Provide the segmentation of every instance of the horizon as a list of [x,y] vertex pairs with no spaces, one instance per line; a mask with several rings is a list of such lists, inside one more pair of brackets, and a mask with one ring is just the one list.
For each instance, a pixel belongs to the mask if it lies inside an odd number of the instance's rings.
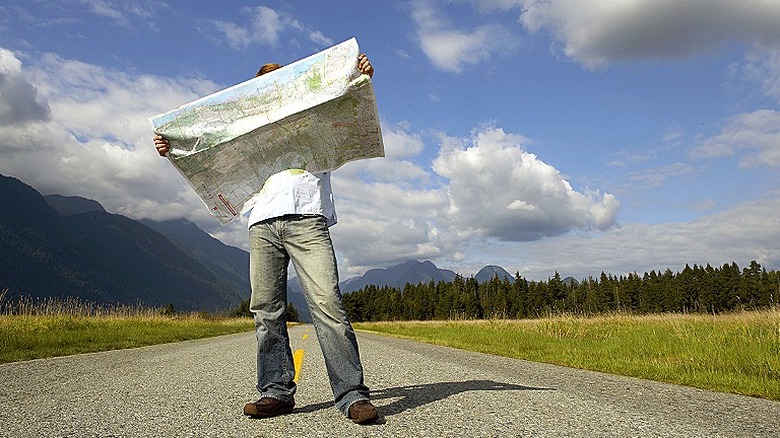
[[146,0],[123,5],[91,0],[34,3],[12,0],[0,7],[0,173],[18,178],[45,195],[79,196],[99,202],[108,211],[139,220],[187,219],[225,244],[247,250],[246,219],[221,228],[173,166],[156,154],[147,118],[252,78],[259,65],[270,61],[289,64],[354,36],[375,67],[374,86],[387,157],[350,163],[332,173],[332,182],[339,223],[331,229],[341,277],[350,278],[410,260],[428,260],[441,269],[475,273],[491,264],[531,280],[545,280],[556,271],[575,278],[682,269],[686,265],[760,264],[770,270],[780,269],[780,58],[780,3],[705,1],[690,7],[671,1],[643,0],[628,3],[600,0],[583,7],[575,0],[486,0],[390,2],[345,5],[230,1],[223,2]]

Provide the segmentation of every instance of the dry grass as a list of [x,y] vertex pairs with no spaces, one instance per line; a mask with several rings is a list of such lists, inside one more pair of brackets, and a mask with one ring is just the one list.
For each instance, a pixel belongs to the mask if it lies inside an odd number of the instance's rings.
[[715,315],[677,314],[639,316],[617,314],[595,317],[560,316],[534,320],[506,320],[361,323],[357,328],[468,350],[675,383],[702,388],[780,400],[780,307],[768,310]]
[[35,299],[24,297],[14,301],[5,300],[5,293],[0,293],[0,363],[90,352],[129,348],[215,336],[253,330],[253,321],[248,318],[215,317],[205,313],[183,313],[171,314],[170,309],[128,305],[102,305],[72,298],[60,299]]

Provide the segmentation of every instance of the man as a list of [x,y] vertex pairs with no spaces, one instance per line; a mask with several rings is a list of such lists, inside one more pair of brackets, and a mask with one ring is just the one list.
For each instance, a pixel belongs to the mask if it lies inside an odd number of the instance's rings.
[[[365,385],[356,337],[342,304],[335,256],[328,228],[337,222],[329,173],[313,174],[301,169],[290,169],[270,176],[255,198],[255,204],[249,214],[251,295],[250,308],[254,315],[257,343],[257,387],[261,399],[245,405],[244,414],[254,417],[270,417],[291,413],[295,404],[294,366],[285,319],[287,280],[287,268],[291,259],[303,287],[324,358],[336,405],[353,422],[363,424],[375,421],[378,417],[377,409],[369,402],[369,388]],[[360,54],[357,61],[358,71],[373,77],[374,69],[365,54]],[[158,153],[165,157],[170,147],[168,140],[158,134],[153,138]],[[265,64],[255,76],[260,76],[281,67],[277,64]]]

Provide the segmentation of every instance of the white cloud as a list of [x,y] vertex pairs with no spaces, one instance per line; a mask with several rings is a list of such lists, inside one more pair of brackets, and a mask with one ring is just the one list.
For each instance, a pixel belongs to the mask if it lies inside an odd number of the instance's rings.
[[348,163],[334,173],[332,179],[339,223],[331,229],[337,251],[343,257],[339,267],[347,276],[360,275],[367,269],[387,266],[414,258],[429,259],[442,256],[451,245],[445,241],[448,237],[439,235],[440,214],[449,207],[446,189],[438,185],[431,185],[431,171],[412,161],[423,152],[425,145],[421,134],[410,132],[407,122],[391,126],[383,125],[382,130],[386,157]]
[[608,161],[607,165],[611,167],[624,167],[641,163],[653,160],[657,158],[657,154],[651,151],[644,151],[640,152],[632,151],[631,152],[625,151],[618,151],[611,154],[613,158]]
[[425,145],[420,135],[408,132],[408,127],[404,124],[400,124],[396,127],[382,127],[383,138],[385,145],[385,154],[387,158],[393,158],[393,159],[414,157],[420,154],[425,147]]
[[615,275],[621,275],[636,272],[640,274],[651,271],[680,270],[687,264],[720,266],[725,263],[737,262],[742,268],[753,260],[770,269],[780,266],[780,251],[776,244],[780,239],[780,227],[775,219],[780,212],[780,198],[775,194],[763,199],[738,205],[729,210],[684,223],[642,224],[628,224],[602,232],[564,236],[526,243],[520,252],[513,246],[495,246],[493,250],[494,260],[502,260],[505,268],[513,273],[517,270],[526,277],[539,280],[545,279],[553,275],[553,268],[563,276],[571,275],[583,279],[588,275],[598,276],[601,271]]
[[[207,218],[199,200],[167,161],[157,156],[151,141],[152,133],[147,118],[220,88],[217,84],[197,79],[174,80],[146,75],[136,76],[50,55],[44,55],[30,66],[23,66],[11,52],[1,49],[4,66],[12,65],[16,75],[27,78],[24,82],[16,80],[12,91],[1,95],[17,97],[7,121],[13,122],[0,127],[0,173],[17,177],[45,194],[79,195],[98,200],[110,211],[136,218],[148,217],[160,219],[187,217],[195,220]],[[28,114],[22,109],[33,106],[50,108],[50,117],[25,120],[21,115]]]
[[426,186],[430,179],[430,172],[412,161],[424,150],[425,145],[420,134],[409,132],[407,123],[400,123],[395,126],[383,125],[381,129],[386,157],[359,161],[355,163],[349,163],[339,169],[338,174],[359,184],[364,180],[369,180],[375,182],[392,183],[400,187]]
[[647,189],[657,187],[664,183],[670,177],[685,175],[692,173],[694,169],[688,164],[680,162],[676,162],[671,164],[656,167],[640,171],[636,171],[629,174],[628,179],[638,187]]
[[156,15],[156,12],[168,8],[167,4],[163,2],[152,0],[138,0],[131,2],[114,2],[103,0],[79,0],[79,2],[91,12],[103,18],[107,18],[119,25],[129,27],[134,20],[141,20],[148,21]]
[[629,60],[680,57],[716,48],[728,41],[735,41],[767,47],[778,47],[780,40],[780,3],[761,0],[746,0],[738,2],[731,0],[683,1],[673,0],[606,0],[585,2],[578,0],[551,0],[547,1],[523,0],[520,2],[499,2],[503,8],[513,4],[523,8],[519,19],[529,32],[548,31],[563,44],[565,55],[589,67],[599,67],[616,61]]
[[254,15],[252,23],[253,38],[263,43],[270,45],[276,45],[282,31],[288,28],[295,29],[300,29],[300,25],[298,21],[288,14],[282,14],[270,8],[264,6],[260,6],[255,8],[246,7],[244,10]]
[[331,230],[337,250],[350,262],[339,267],[352,275],[360,275],[367,267],[386,266],[405,261],[411,258],[428,259],[441,256],[449,247],[439,234],[437,222],[440,212],[447,208],[448,201],[445,191],[439,188],[428,189],[411,187],[406,181],[382,182],[365,182],[355,177],[346,167],[358,167],[360,163],[351,163],[333,174],[334,193],[339,221]]
[[487,25],[468,33],[453,31],[423,31],[419,34],[422,49],[434,65],[446,71],[457,73],[461,72],[466,65],[474,65],[490,58],[490,53],[488,45],[491,31]]
[[[468,0],[469,4],[479,13],[483,23],[469,27],[450,23],[447,16],[435,2],[419,0],[412,5],[412,17],[416,25],[421,48],[435,66],[446,71],[458,73],[469,67],[488,60],[502,51],[517,48],[521,41],[502,21],[501,17],[487,15],[486,12],[499,11],[503,15],[514,10],[518,21],[530,34],[546,32],[552,35],[563,54],[589,68],[599,68],[619,61],[678,58],[712,50],[732,42],[755,46],[758,54],[780,49],[780,3],[761,0],[747,0],[740,2],[728,0],[687,1],[671,0],[596,0],[592,1],[570,0]],[[768,62],[777,63],[776,55]]]
[[739,166],[743,168],[750,168],[763,166],[774,167],[780,167],[780,112],[765,109],[737,115],[729,119],[719,134],[703,140],[692,152],[694,157],[714,158],[734,156],[741,152]]
[[25,74],[22,70],[22,63],[13,53],[0,47],[0,126],[21,124],[48,120],[50,116],[50,110],[48,104],[39,97],[37,87],[28,81]]
[[252,41],[252,36],[248,29],[234,23],[219,21],[214,21],[213,24],[215,27],[222,35],[229,45],[235,49],[243,49],[249,46]]
[[422,134],[411,132],[407,123],[400,123],[393,126],[383,125],[382,130],[386,153],[386,158],[363,160],[347,164],[333,174],[333,184],[339,223],[331,230],[338,253],[343,257],[340,268],[346,276],[360,275],[370,268],[388,266],[414,258],[423,260],[445,257],[458,243],[452,234],[442,230],[442,213],[448,209],[449,203],[445,187],[438,183],[431,183],[431,171],[413,162],[426,149]]
[[747,57],[747,63],[745,67],[742,71],[747,73],[748,77],[758,84],[764,95],[772,97],[776,99],[780,103],[780,48],[772,50],[764,50],[756,49],[751,51]]
[[619,203],[612,194],[593,192],[581,193],[574,190],[556,169],[521,148],[528,141],[521,136],[509,134],[498,128],[483,128],[467,141],[445,137],[440,153],[433,165],[434,171],[449,180],[448,193],[450,204],[447,214],[451,226],[463,234],[475,233],[483,237],[493,237],[507,241],[528,241],[565,233],[575,229],[606,229],[614,225]]
[[431,62],[439,69],[458,74],[466,68],[488,60],[499,52],[512,49],[518,45],[507,29],[500,25],[494,24],[487,24],[478,26],[470,30],[463,30],[452,25],[443,18],[443,13],[435,7],[434,3],[419,1],[413,4],[412,16],[417,26],[417,35],[422,50]]
[[311,29],[303,24],[290,13],[273,9],[266,6],[251,7],[247,6],[241,10],[249,16],[250,20],[246,25],[229,22],[214,20],[213,23],[222,36],[233,49],[244,50],[254,44],[276,47],[283,35],[288,35],[292,38],[297,35],[301,35],[317,45],[329,46],[333,44],[332,40],[319,31]]
[[372,267],[386,266],[413,258],[428,259],[457,263],[480,242],[499,240],[510,242],[535,240],[576,230],[607,229],[614,225],[619,203],[611,194],[575,192],[557,170],[522,149],[527,140],[521,136],[504,133],[501,129],[489,127],[476,131],[471,139],[459,139],[440,134],[435,137],[441,142],[438,156],[433,163],[434,174],[411,161],[424,152],[425,136],[409,131],[407,123],[383,128],[387,158],[349,163],[333,174],[333,183],[340,223],[331,230],[336,247],[343,260],[340,268],[348,275],[357,275]]

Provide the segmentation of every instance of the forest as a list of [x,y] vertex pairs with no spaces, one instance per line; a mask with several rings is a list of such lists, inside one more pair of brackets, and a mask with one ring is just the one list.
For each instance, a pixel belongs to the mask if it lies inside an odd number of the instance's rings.
[[602,272],[598,279],[590,277],[581,281],[570,278],[562,279],[558,273],[545,281],[529,281],[517,273],[513,279],[495,277],[480,284],[474,277],[466,278],[458,276],[451,282],[407,284],[402,288],[370,286],[343,296],[344,306],[352,322],[403,320],[490,319],[509,319],[534,318],[559,314],[594,315],[612,312],[623,312],[635,314],[664,313],[713,313],[768,308],[777,305],[780,298],[780,273],[774,270],[768,271],[754,260],[742,270],[736,263],[726,264],[717,269],[711,266],[688,265],[680,272],[664,271],[614,276]]

